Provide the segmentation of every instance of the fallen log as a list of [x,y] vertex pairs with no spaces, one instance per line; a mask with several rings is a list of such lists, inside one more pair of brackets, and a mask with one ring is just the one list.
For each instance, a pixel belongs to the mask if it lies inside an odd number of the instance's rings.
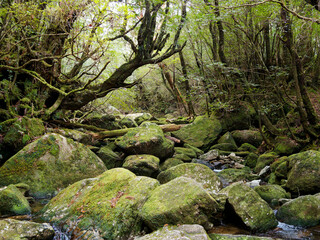
[[[125,135],[128,131],[133,129],[135,128],[126,128],[126,129],[108,130],[102,131],[95,133],[95,137],[99,139],[101,139],[111,137],[116,137]],[[159,126],[163,131],[164,132],[171,132],[179,130],[180,128],[184,126],[185,125],[167,124],[165,125],[159,125]]]

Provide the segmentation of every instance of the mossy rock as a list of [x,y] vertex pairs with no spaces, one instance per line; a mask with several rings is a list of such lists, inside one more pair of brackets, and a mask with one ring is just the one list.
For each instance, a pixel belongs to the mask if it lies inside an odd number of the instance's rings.
[[95,113],[92,113],[87,116],[86,117],[83,122],[85,124],[92,125],[101,128],[111,130],[119,129],[120,127],[114,115],[106,114],[102,114],[97,112],[93,112]]
[[191,159],[188,155],[182,154],[175,154],[174,153],[173,158],[179,159],[184,162],[191,162],[192,161],[192,157]]
[[111,150],[109,146],[102,146],[97,153],[97,156],[104,162],[105,166],[109,169],[113,168],[120,167],[123,165],[123,159],[116,153],[112,150]]
[[255,168],[257,161],[259,157],[257,154],[250,152],[252,153],[249,153],[245,159],[245,166],[247,166],[251,168]]
[[149,113],[143,113],[143,114],[135,118],[134,121],[138,124],[136,125],[141,125],[143,122],[152,120],[153,118],[153,116]]
[[15,155],[5,162],[5,163],[0,169],[0,185],[3,186],[22,182],[30,185],[30,195],[37,198],[49,197],[55,195],[59,189],[64,188],[73,183],[81,179],[96,176],[107,170],[102,161],[91,151],[85,145],[66,138],[58,134],[53,133],[45,135],[26,146]]
[[271,204],[272,200],[278,200],[282,198],[290,198],[290,194],[285,191],[281,186],[277,185],[273,185],[269,184],[271,185],[263,185],[255,187],[254,190],[259,194],[261,198],[270,204]]
[[302,227],[311,227],[320,224],[320,199],[315,196],[309,195],[305,195],[307,196],[302,196],[297,198],[282,205],[278,210],[276,216],[279,221],[292,225]]
[[176,178],[181,176],[186,177],[193,179],[202,185],[202,187],[211,193],[215,193],[222,189],[222,183],[218,177],[211,169],[206,166],[202,164],[192,163],[183,163],[185,164],[180,164],[174,167],[172,167],[160,173],[157,178],[161,184],[167,183],[168,182]]
[[256,114],[255,110],[250,103],[242,101],[238,102],[238,101],[233,104],[235,105],[230,107],[232,107],[232,111],[227,111],[221,110],[220,112],[216,112],[217,117],[219,118],[224,131],[231,131],[239,129],[248,129],[252,124],[255,120],[256,116]]
[[278,179],[276,175],[274,174],[276,173],[272,173],[272,171],[268,178],[268,183],[270,184],[281,185],[281,183],[280,179]]
[[238,151],[246,151],[253,152],[257,152],[257,148],[254,146],[248,143],[244,143],[239,147]]
[[158,125],[149,122],[145,122],[139,127],[130,130],[123,136],[116,139],[115,144],[125,152],[130,155],[137,154],[148,154],[153,155],[160,158],[160,159],[164,159],[168,158],[172,156],[174,152],[174,143],[171,141],[165,138],[162,129]]
[[320,152],[318,151],[311,150],[289,156],[288,159],[289,164],[288,165],[288,172],[287,179],[286,188],[288,188],[290,192],[308,194],[312,194],[320,192]]
[[282,163],[277,167],[275,171],[275,176],[276,174],[277,178],[282,179],[287,179],[288,170],[288,166],[287,162],[284,162]]
[[160,166],[160,170],[162,171],[165,171],[170,168],[184,163],[182,160],[175,158],[170,158],[166,159]]
[[275,146],[274,151],[275,152],[280,155],[290,156],[288,155],[290,155],[298,152],[301,146],[293,140],[287,137],[277,137]]
[[239,182],[231,185],[221,190],[219,194],[226,196],[227,202],[226,209],[228,209],[239,217],[245,225],[247,227],[251,230],[255,232],[264,232],[274,228],[278,225],[273,211],[265,201],[252,189],[248,186],[243,183]]
[[122,127],[129,128],[138,127],[138,125],[133,119],[126,117],[122,118],[119,122],[119,125]]
[[160,186],[154,190],[139,213],[149,228],[156,230],[162,227],[166,224],[170,224],[174,225],[181,224],[198,224],[204,226],[209,226],[211,220],[217,212],[218,205],[214,198],[197,182],[190,178],[182,177],[178,177],[167,183]]
[[198,116],[194,121],[194,122],[183,127],[179,130],[172,133],[173,136],[181,140],[186,143],[205,151],[209,149],[222,131],[221,125],[218,120],[214,118],[210,118],[203,116]]
[[31,213],[31,209],[29,204],[27,200],[18,188],[13,185],[8,186],[0,189],[0,216],[3,215],[22,215],[29,214]]
[[57,133],[67,138],[70,138],[74,140],[75,141],[82,143],[86,145],[92,145],[95,143],[93,138],[92,135],[76,130],[70,129],[54,129],[53,132]]
[[279,158],[274,161],[270,166],[271,172],[275,172],[276,170],[279,166],[280,165],[285,162],[287,162],[287,157],[285,156],[280,158]]
[[236,182],[239,181],[243,181],[252,180],[250,176],[251,172],[250,169],[247,168],[239,169],[228,168],[223,170],[217,174],[219,177],[230,183]]
[[45,128],[43,124],[42,120],[35,118],[21,117],[23,118],[16,118],[14,122],[13,120],[12,125],[1,128],[0,126],[0,130],[5,133],[2,144],[6,146],[7,149],[12,149],[16,152],[23,148],[25,145],[37,137],[42,136],[45,132]]
[[142,155],[131,155],[127,157],[124,161],[123,167],[129,170],[139,176],[141,176],[156,177],[160,171],[159,167],[160,159],[156,157],[151,155],[144,154]]
[[186,225],[171,226],[171,225],[167,226],[167,225],[160,229],[154,232],[141,237],[135,238],[135,240],[173,240],[177,239],[177,240],[181,239],[186,240],[210,240],[210,238],[207,234],[205,230],[201,225],[193,224],[194,225],[188,224],[184,224]]
[[47,223],[37,223],[29,221],[22,221],[11,219],[4,219],[0,220],[0,239],[7,240],[25,240],[29,239],[36,240],[46,240],[53,239],[55,232],[53,228]]
[[200,149],[189,144],[184,144],[184,148],[192,149],[197,155],[198,156],[202,155],[203,154],[205,153]]
[[73,229],[71,237],[76,238],[80,232],[84,232],[88,230],[94,230],[102,239],[128,239],[132,236],[138,235],[143,230],[143,223],[138,214],[143,205],[151,193],[160,184],[157,180],[147,177],[137,176],[128,170],[123,168],[115,168],[105,172],[96,178],[87,179],[77,182],[63,190],[42,209],[40,214],[44,221],[49,221],[53,224],[63,226],[63,230]]
[[272,152],[269,153],[261,154],[257,160],[256,167],[255,165],[254,171],[258,173],[265,167],[269,165],[275,161],[275,159],[279,157],[276,153]]
[[210,150],[215,149],[221,150],[223,151],[227,151],[234,152],[238,150],[236,146],[232,144],[228,143],[218,143],[220,144],[216,144],[210,147]]
[[233,145],[237,148],[236,142],[235,141],[230,132],[226,132],[224,135],[219,138],[218,142],[219,144],[222,143],[228,143]]
[[182,154],[186,155],[192,159],[192,158],[196,158],[197,157],[197,153],[192,149],[190,148],[176,147],[174,148],[175,154]]
[[259,147],[261,144],[263,140],[263,139],[259,131],[255,130],[236,130],[231,133],[234,139],[238,146],[240,146],[245,143],[248,143],[256,147]]

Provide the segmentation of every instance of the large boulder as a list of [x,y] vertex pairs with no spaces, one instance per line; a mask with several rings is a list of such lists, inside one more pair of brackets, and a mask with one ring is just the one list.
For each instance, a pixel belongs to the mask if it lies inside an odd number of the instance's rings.
[[299,197],[282,205],[278,210],[276,216],[279,221],[284,222],[291,225],[303,227],[308,227],[315,226],[320,224],[320,199],[315,196],[309,195]]
[[100,148],[97,153],[98,157],[104,162],[105,166],[109,169],[113,168],[120,167],[123,165],[123,159],[119,154],[115,152],[108,146],[104,146]]
[[24,196],[22,192],[15,186],[13,185],[9,185],[9,186],[1,188],[0,189],[0,216],[3,215],[22,215],[29,214],[31,213],[31,209],[29,204],[27,200]]
[[152,230],[156,230],[162,227],[166,224],[170,224],[174,225],[181,224],[199,224],[207,228],[211,227],[211,220],[217,212],[218,204],[212,196],[203,188],[201,184],[190,178],[180,177],[160,186],[153,191],[148,199],[139,213],[145,222]]
[[53,239],[55,233],[53,228],[47,223],[38,223],[26,221],[20,221],[12,219],[2,219],[4,220],[0,220],[0,239],[7,240],[25,240],[29,239],[36,240],[49,240]]
[[205,151],[209,149],[210,147],[218,137],[222,130],[220,122],[216,119],[212,117],[210,118],[204,116],[200,116],[196,118],[192,124],[188,124],[177,131],[172,133],[172,135],[180,139],[185,143],[189,144],[193,146],[201,149]]
[[250,103],[243,101],[237,101],[235,102],[231,102],[229,107],[226,111],[226,109],[221,109],[215,113],[220,120],[224,131],[230,131],[238,129],[247,129],[252,126],[252,125],[256,118],[256,112],[252,105]]
[[174,152],[174,144],[171,140],[166,139],[161,128],[157,125],[149,122],[145,122],[139,127],[130,130],[123,136],[119,138],[114,143],[119,147],[125,152],[131,155],[136,154],[148,154],[153,155],[160,158],[160,159],[164,159],[168,158],[172,156]]
[[163,171],[164,171],[170,168],[184,163],[182,160],[175,158],[169,158],[165,160],[160,166],[160,170]]
[[237,182],[238,181],[242,181],[253,180],[250,174],[251,174],[251,172],[249,168],[236,169],[232,168],[227,168],[229,169],[224,169],[217,174],[218,176],[229,183]]
[[158,174],[160,170],[159,163],[160,163],[160,159],[152,155],[143,154],[141,155],[131,155],[127,157],[124,161],[123,167],[129,170],[139,176],[141,176],[156,177]]
[[255,130],[236,130],[232,132],[232,135],[234,139],[238,146],[240,146],[244,143],[248,143],[256,147],[259,147],[261,144],[263,140],[263,139],[259,131]]
[[162,228],[150,234],[148,234],[142,237],[135,238],[134,240],[171,240],[175,239],[192,240],[210,240],[210,238],[207,234],[203,227],[200,225],[194,224],[192,225],[188,224],[184,224],[186,225],[170,226],[165,226]]
[[116,123],[116,118],[114,115],[103,113],[94,112],[88,115],[87,115],[83,122],[85,124],[92,125],[101,128],[110,130],[119,129],[120,127],[118,123],[117,121]]
[[286,184],[286,188],[288,188],[290,192],[296,193],[311,194],[320,192],[320,152],[311,150],[292,155],[287,158],[288,163],[288,173],[287,177],[288,179]]
[[281,136],[276,138],[276,142],[274,150],[277,154],[282,155],[288,156],[290,155],[298,152],[300,147],[301,147],[298,143],[291,139],[285,136]]
[[0,144],[0,164],[9,158],[14,154],[20,150],[26,145],[34,139],[44,134],[45,132],[45,128],[42,120],[34,118],[22,117],[17,118],[0,123],[0,133],[3,137]]
[[230,185],[219,192],[219,195],[223,195],[226,199],[226,211],[228,211],[230,215],[234,217],[234,215],[238,216],[245,225],[245,226],[255,232],[264,232],[277,226],[277,222],[273,211],[265,201],[252,189],[248,186],[241,182],[237,182]]
[[8,160],[0,169],[0,186],[5,186],[10,184],[14,184],[22,182],[30,185],[30,195],[34,197],[49,197],[56,194],[59,189],[64,188],[73,183],[81,179],[97,176],[107,170],[102,161],[90,150],[82,144],[57,134],[47,134],[28,145]]
[[146,177],[138,177],[130,171],[123,168],[115,168],[105,172],[96,178],[87,179],[77,182],[63,190],[44,207],[41,211],[41,215],[44,220],[60,226],[66,231],[72,229],[72,237],[88,231],[99,233],[99,237],[105,239],[128,239],[132,236],[139,234],[143,228],[143,223],[138,214],[141,208],[151,193],[159,184],[157,180]]
[[180,164],[174,167],[172,167],[162,172],[158,175],[158,179],[161,184],[163,184],[181,176],[186,177],[193,179],[202,185],[202,187],[211,193],[215,193],[221,190],[222,186],[222,184],[218,176],[208,167],[202,164],[194,163],[183,163],[185,164]]
[[277,201],[282,198],[290,198],[290,194],[287,193],[282,187],[278,185],[274,185],[270,184],[271,185],[263,185],[255,187],[254,190],[259,194],[261,198],[270,204],[273,200],[275,200]]
[[258,157],[257,162],[255,168],[254,167],[255,172],[259,173],[263,168],[267,166],[272,164],[279,156],[275,153],[273,152],[269,152],[271,153],[265,153],[261,155]]

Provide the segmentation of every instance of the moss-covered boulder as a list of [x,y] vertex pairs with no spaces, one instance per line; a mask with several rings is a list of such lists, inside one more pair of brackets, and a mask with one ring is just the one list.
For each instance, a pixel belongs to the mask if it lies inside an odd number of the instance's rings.
[[263,185],[255,187],[254,190],[258,193],[261,198],[270,204],[273,200],[277,200],[276,201],[282,198],[290,198],[290,194],[285,191],[282,187],[278,185],[274,185],[270,184],[271,185]]
[[22,182],[30,185],[30,195],[34,197],[49,197],[56,194],[59,189],[64,188],[73,183],[81,179],[97,176],[106,170],[106,168],[102,161],[91,151],[85,145],[66,138],[60,135],[54,133],[45,135],[26,146],[15,155],[8,160],[0,169],[0,186],[5,186],[10,184],[14,184]]
[[13,185],[9,185],[9,186],[1,188],[0,189],[0,216],[3,215],[22,215],[29,214],[31,213],[31,209],[29,204],[27,200],[19,189]]
[[276,142],[274,150],[277,154],[282,155],[288,156],[290,155],[298,152],[301,146],[296,142],[293,140],[289,138],[284,136],[285,137],[278,137],[276,138]]
[[263,139],[259,131],[255,130],[236,130],[232,132],[232,135],[234,139],[238,146],[240,146],[244,143],[248,143],[256,147],[259,147],[261,144],[263,140]]
[[162,228],[152,233],[146,235],[142,237],[135,238],[135,240],[172,240],[176,239],[191,240],[210,240],[210,238],[207,234],[205,230],[201,225],[193,224],[194,225],[188,224],[184,224],[186,225],[170,226],[165,226]]
[[276,153],[272,152],[268,153],[267,153],[260,155],[257,161],[255,168],[254,167],[255,172],[259,173],[263,168],[269,165],[275,161],[275,159],[279,157]]
[[236,146],[232,144],[228,143],[220,143],[216,144],[210,147],[210,150],[215,149],[221,150],[224,151],[234,152],[238,150]]
[[288,165],[288,173],[286,187],[292,192],[297,193],[312,194],[320,192],[320,152],[311,150],[289,156],[288,159],[289,164]]
[[65,231],[72,228],[72,237],[78,236],[79,232],[94,231],[103,239],[127,239],[141,232],[143,228],[143,224],[141,219],[138,215],[140,209],[148,198],[150,194],[159,184],[157,180],[147,177],[138,177],[130,171],[123,168],[115,168],[105,172],[96,178],[87,179],[77,182],[63,190],[44,207],[41,211],[41,215],[44,220],[62,227]]
[[248,186],[243,183],[239,182],[238,183],[234,183],[220,191],[219,195],[225,195],[227,204],[226,205],[226,209],[230,215],[235,214],[238,216],[245,225],[247,227],[251,230],[257,232],[264,232],[277,226],[277,222],[273,211],[265,201],[252,189]]
[[189,144],[186,144],[185,142],[184,147],[184,148],[188,148],[194,150],[192,151],[196,152],[197,156],[199,156],[205,153],[200,149]]
[[141,176],[156,177],[160,171],[159,167],[160,159],[152,155],[142,154],[144,155],[131,155],[127,157],[124,161],[123,167],[129,170],[139,176]]
[[183,127],[179,130],[173,133],[173,135],[184,142],[193,146],[201,149],[205,151],[209,149],[222,131],[221,125],[218,120],[214,118],[210,118],[203,116],[198,116],[194,121],[194,122]]
[[163,171],[164,171],[170,168],[184,163],[182,160],[175,158],[169,158],[165,160],[160,166],[160,170]]
[[92,125],[97,127],[106,129],[110,130],[119,129],[120,127],[118,123],[117,121],[116,123],[116,118],[114,115],[108,114],[103,114],[96,112],[90,113],[92,114],[87,115],[83,122],[85,124]]
[[226,132],[224,135],[219,138],[218,142],[219,144],[222,143],[228,143],[233,145],[237,148],[236,142],[235,141],[230,132]]
[[308,227],[315,226],[320,224],[320,199],[315,196],[309,195],[299,197],[282,205],[278,210],[276,216],[279,221],[284,222],[291,225],[303,227]]
[[7,240],[25,240],[29,239],[36,240],[52,240],[55,234],[54,229],[47,223],[38,223],[26,221],[20,221],[12,219],[2,219],[4,220],[0,220],[0,239]]
[[153,118],[153,116],[149,113],[143,113],[141,114],[135,118],[134,119],[134,120],[137,124],[138,125],[142,124],[143,122],[152,120]]
[[238,151],[244,151],[253,152],[257,152],[257,148],[254,146],[248,143],[243,143],[238,149]]
[[95,141],[92,136],[92,135],[85,133],[81,131],[70,129],[50,129],[50,133],[51,132],[57,133],[67,138],[70,138],[74,140],[75,141],[82,143],[86,145],[94,145]]
[[160,159],[164,159],[168,158],[172,156],[174,152],[174,143],[171,141],[165,138],[162,129],[158,125],[149,122],[145,122],[139,127],[129,130],[125,135],[121,137],[116,139],[115,144],[119,147],[125,152],[131,155],[136,154],[148,154],[153,155],[160,158]]
[[186,177],[193,179],[202,185],[202,187],[211,193],[215,193],[219,191],[222,187],[222,184],[218,176],[208,167],[202,164],[194,163],[184,163],[168,169],[167,170],[160,173],[157,178],[161,184],[163,184],[181,176]]
[[149,198],[144,205],[139,214],[147,225],[153,230],[157,230],[167,224],[177,225],[178,224],[199,224],[205,227],[205,228],[211,225],[211,220],[214,216],[216,214],[218,205],[214,198],[196,181],[190,178],[180,177],[160,186],[154,190]]
[[138,125],[133,119],[126,117],[122,118],[119,122],[119,125],[124,128],[130,128],[137,127]]
[[245,166],[247,166],[251,168],[255,168],[257,161],[259,157],[257,154],[251,152],[246,156],[245,161]]
[[231,103],[229,110],[221,109],[215,113],[220,120],[224,131],[230,131],[238,129],[248,129],[252,124],[255,120],[256,116],[256,112],[255,110],[250,103],[243,101],[238,101]]
[[253,180],[251,176],[250,175],[251,172],[250,169],[246,168],[239,169],[227,168],[229,169],[225,169],[218,173],[217,175],[225,181],[226,181],[230,183],[241,181]]
[[97,153],[98,157],[104,162],[105,166],[109,169],[113,168],[120,167],[123,165],[123,159],[119,154],[115,152],[108,146],[102,146]]
[[197,154],[193,149],[189,148],[180,147],[176,147],[174,148],[175,154],[183,154],[191,158],[192,160],[192,158],[196,158],[197,156]]
[[175,158],[187,163],[190,163],[192,160],[192,158],[187,155],[183,154],[176,154],[176,152],[173,156],[173,158]]
[[45,132],[45,128],[43,124],[42,120],[34,118],[22,117],[17,118],[13,119],[0,123],[0,134],[2,137],[0,144],[0,165],[3,163],[13,155],[20,150],[26,145],[37,137],[42,136]]

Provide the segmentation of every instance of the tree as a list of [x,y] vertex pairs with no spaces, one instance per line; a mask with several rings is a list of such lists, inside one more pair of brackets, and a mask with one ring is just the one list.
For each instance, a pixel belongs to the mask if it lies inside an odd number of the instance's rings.
[[[181,50],[185,45],[177,43],[186,18],[186,0],[181,3],[180,20],[176,21],[177,26],[176,31],[172,37],[167,33],[167,15],[170,10],[169,2],[165,0],[161,1],[134,1],[130,3],[126,2],[120,5],[118,12],[111,8],[110,4],[101,2],[96,4],[91,1],[84,2],[73,0],[65,1],[43,3],[36,1],[17,2],[13,1],[2,2],[0,36],[0,72],[1,76],[0,109],[0,119],[4,120],[19,115],[25,115],[48,118],[58,109],[76,110],[82,107],[92,100],[106,96],[110,91],[123,87],[132,87],[135,83],[127,83],[126,79],[138,68],[145,65],[158,63],[168,58]],[[115,41],[122,41],[127,43],[131,49],[124,48],[125,57],[126,61],[113,69],[112,73],[104,79],[101,79],[105,71],[113,61],[105,58],[108,46]],[[140,9],[144,10],[139,14]],[[172,44],[167,44],[170,40]]]

